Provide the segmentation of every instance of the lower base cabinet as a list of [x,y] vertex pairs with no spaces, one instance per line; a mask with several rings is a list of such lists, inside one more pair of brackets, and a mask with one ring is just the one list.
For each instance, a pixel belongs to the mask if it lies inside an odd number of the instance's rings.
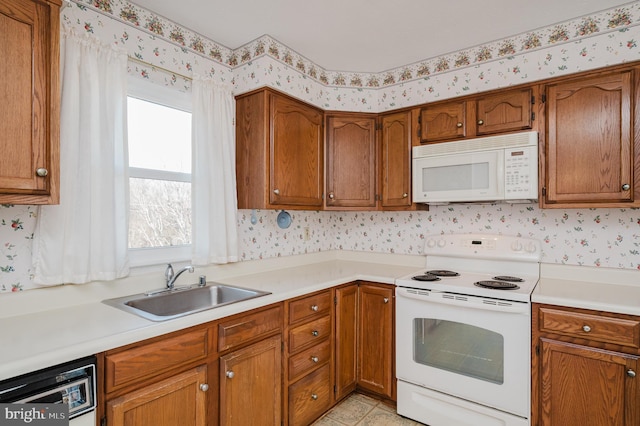
[[330,365],[326,364],[325,366],[306,376],[289,387],[289,425],[308,425],[326,411],[332,406],[332,393],[330,371]]
[[139,426],[143,425],[164,426],[207,426],[206,411],[207,370],[206,366],[200,366],[175,376],[133,391],[108,402],[106,410],[107,425],[112,426]]

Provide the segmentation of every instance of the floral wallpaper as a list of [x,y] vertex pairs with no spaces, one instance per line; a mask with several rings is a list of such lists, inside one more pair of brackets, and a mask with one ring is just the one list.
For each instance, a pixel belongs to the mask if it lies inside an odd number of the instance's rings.
[[[260,87],[270,86],[325,109],[378,112],[409,106],[640,59],[640,0],[594,15],[559,23],[550,27],[473,47],[441,57],[431,58],[382,73],[351,73],[326,70],[269,36],[265,36],[232,50],[124,0],[77,0],[63,10],[61,19],[66,27],[85,32],[127,50],[130,58],[130,75],[184,91],[190,91],[190,77],[198,75],[233,85],[236,94]],[[402,254],[422,254],[424,235],[435,233],[481,232],[528,236],[543,241],[543,262],[562,264],[631,269],[640,269],[640,209],[591,209],[543,210],[534,205],[458,205],[434,207],[428,212],[332,212],[292,211],[292,226],[281,230],[276,223],[277,210],[240,210],[238,217],[241,260],[250,260],[337,249]],[[31,281],[31,243],[39,207],[0,205],[0,294],[37,288]],[[253,212],[257,218],[254,225],[250,219]]]

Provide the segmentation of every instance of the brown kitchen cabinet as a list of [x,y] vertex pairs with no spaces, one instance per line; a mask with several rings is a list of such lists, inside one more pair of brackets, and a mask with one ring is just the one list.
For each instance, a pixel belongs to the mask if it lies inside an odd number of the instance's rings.
[[282,417],[282,326],[283,322],[282,305],[278,304],[265,309],[261,309],[248,313],[238,314],[220,321],[217,326],[218,336],[218,348],[220,352],[219,399],[219,424],[223,426],[252,424],[250,425],[280,426]]
[[105,401],[104,414],[107,426],[133,426],[150,424],[162,426],[172,426],[178,424],[189,426],[207,426],[207,413],[216,393],[214,384],[208,374],[208,364],[211,353],[210,343],[212,330],[207,327],[200,326],[106,352],[102,358],[104,366],[104,389],[99,393]]
[[376,132],[376,116],[372,114],[356,113],[327,113],[326,118],[326,191],[325,208],[330,209],[340,209],[348,208],[352,210],[357,208],[373,210],[377,207],[377,155]]
[[243,209],[263,208],[268,209],[296,209],[319,210],[323,205],[324,176],[323,111],[270,89],[261,89],[236,97],[236,167],[238,208]]
[[564,425],[570,426],[595,425],[628,426],[640,424],[640,391],[636,375],[639,367],[640,318],[635,316],[546,305],[533,304],[532,313],[533,328],[532,351],[532,424],[543,426]]
[[412,207],[411,188],[412,122],[412,111],[401,111],[380,115],[380,159],[379,163],[380,177],[380,207],[384,210],[399,208],[408,208]]
[[419,126],[420,142],[425,143],[449,141],[509,132],[529,130],[533,128],[534,113],[533,106],[535,99],[535,87],[530,86],[511,90],[502,90],[478,96],[472,96],[461,99],[444,101],[426,105],[420,109]]
[[629,67],[587,74],[558,81],[544,86],[546,97],[546,145],[544,150],[543,185],[541,204],[544,208],[635,207],[640,206],[640,176],[636,159],[640,150],[640,139],[635,135],[640,127],[639,115],[634,113],[639,96],[638,70]]
[[59,108],[60,103],[59,40],[59,17],[61,0],[0,0],[0,76],[0,91],[3,95],[3,101],[0,106],[0,153],[0,204],[59,204]]
[[332,291],[329,289],[290,300],[285,303],[285,311],[287,315],[285,336],[285,389],[288,415],[286,424],[293,426],[303,426],[311,423],[329,409],[334,403],[332,373],[333,369],[332,356],[333,350]]
[[[394,337],[395,317],[394,296],[395,286],[362,281],[336,290],[336,393],[341,398],[356,389],[390,400],[396,400],[395,374],[395,358]],[[353,320],[358,327],[354,330],[351,325]]]

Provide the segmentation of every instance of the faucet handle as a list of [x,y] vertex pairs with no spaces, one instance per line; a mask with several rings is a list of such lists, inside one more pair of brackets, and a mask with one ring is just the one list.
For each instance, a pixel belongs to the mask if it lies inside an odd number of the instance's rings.
[[199,278],[199,282],[198,286],[201,287],[207,286],[206,285],[206,276],[204,275],[200,275]]
[[168,263],[166,268],[165,271],[165,277],[167,281],[167,282],[171,280],[172,279],[174,275],[174,271],[172,266],[171,263]]

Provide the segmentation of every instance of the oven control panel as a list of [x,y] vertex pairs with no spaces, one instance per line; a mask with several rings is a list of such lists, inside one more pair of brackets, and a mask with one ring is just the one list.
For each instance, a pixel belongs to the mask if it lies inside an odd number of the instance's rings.
[[425,255],[431,255],[461,257],[495,259],[519,260],[539,262],[541,257],[541,244],[539,240],[515,236],[484,234],[445,234],[443,235],[431,235],[426,237],[425,248]]

